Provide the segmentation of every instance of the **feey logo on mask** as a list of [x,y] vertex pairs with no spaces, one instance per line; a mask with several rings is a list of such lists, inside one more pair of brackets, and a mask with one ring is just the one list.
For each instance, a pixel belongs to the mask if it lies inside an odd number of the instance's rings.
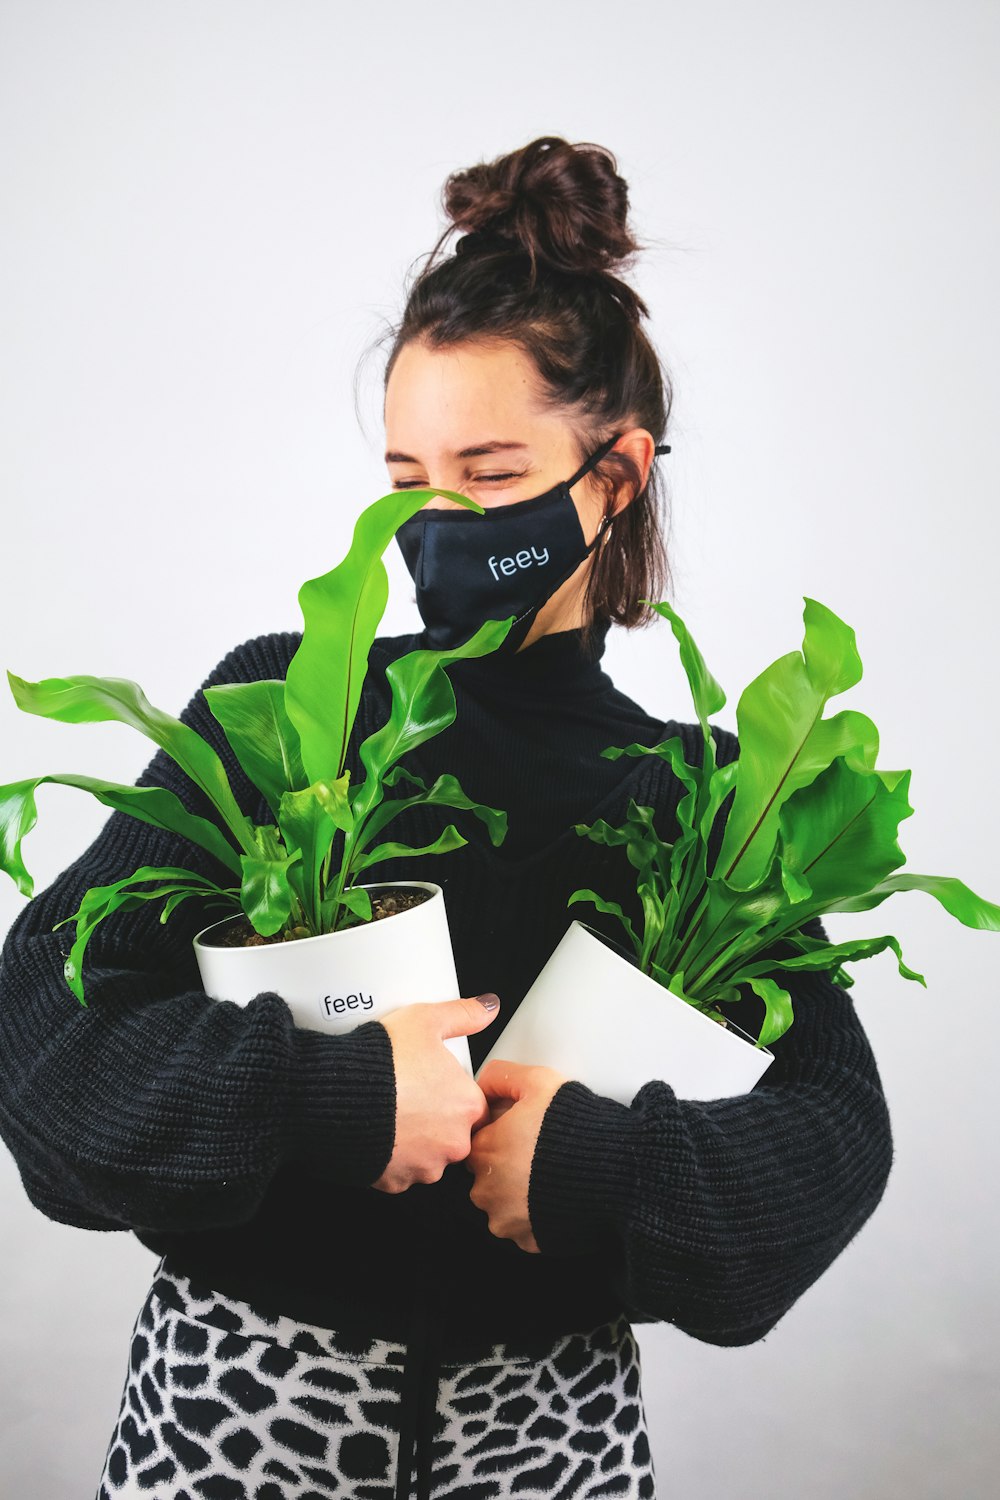
[[488,565],[495,580],[499,582],[500,572],[507,576],[513,576],[518,568],[525,569],[536,565],[543,566],[549,561],[549,551],[546,546],[540,550],[533,545],[530,549],[519,550],[514,556],[506,556],[498,559],[492,555],[488,560]]

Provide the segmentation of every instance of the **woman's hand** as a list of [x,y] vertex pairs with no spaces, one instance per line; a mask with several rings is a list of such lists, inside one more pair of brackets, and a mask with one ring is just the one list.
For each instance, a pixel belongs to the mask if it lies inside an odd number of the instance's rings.
[[403,1193],[414,1183],[439,1182],[446,1166],[466,1159],[471,1142],[471,1130],[490,1119],[489,1103],[480,1087],[445,1044],[443,1039],[482,1031],[496,1019],[496,1012],[487,1011],[477,998],[460,998],[441,1002],[420,1002],[402,1006],[379,1017],[390,1038],[396,1082],[396,1120],[393,1150],[385,1170],[371,1186],[387,1193]]
[[499,1058],[485,1064],[475,1079],[490,1105],[490,1119],[473,1130],[469,1155],[465,1159],[466,1168],[476,1176],[470,1192],[471,1201],[488,1215],[490,1233],[498,1237],[511,1239],[524,1251],[539,1253],[528,1215],[528,1185],[532,1159],[546,1109],[554,1094],[567,1078],[553,1068],[523,1064]]

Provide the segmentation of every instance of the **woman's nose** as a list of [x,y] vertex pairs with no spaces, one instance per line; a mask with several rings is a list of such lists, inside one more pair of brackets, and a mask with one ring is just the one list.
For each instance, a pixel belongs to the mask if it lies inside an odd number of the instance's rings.
[[[452,500],[436,492],[435,495],[422,508],[463,509],[457,501]],[[432,485],[429,483],[422,488],[434,489]],[[444,488],[452,489],[456,487],[450,486],[444,486]],[[464,493],[464,491],[456,489],[457,493]]]

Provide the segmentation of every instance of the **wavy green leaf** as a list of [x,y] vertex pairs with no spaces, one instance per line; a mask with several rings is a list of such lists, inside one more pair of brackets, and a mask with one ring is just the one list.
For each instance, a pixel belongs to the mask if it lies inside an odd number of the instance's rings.
[[[128,876],[106,885],[92,887],[85,893],[77,910],[54,925],[54,931],[71,922],[76,922],[76,938],[64,963],[64,976],[69,987],[80,1003],[86,1007],[82,974],[83,959],[88,944],[99,923],[117,911],[136,909],[147,901],[168,898],[170,912],[181,898],[203,896],[209,904],[219,903],[238,907],[238,891],[221,887],[199,874],[180,867],[153,867],[143,866]],[[133,886],[155,882],[154,890],[136,891]],[[161,913],[160,921],[166,920],[166,915]]]
[[640,806],[630,798],[625,824],[617,830],[601,818],[589,825],[581,824],[574,825],[577,833],[597,843],[613,847],[624,847],[629,861],[638,872],[637,891],[643,914],[643,929],[638,949],[639,963],[645,971],[669,918],[669,875],[671,847],[660,839],[654,827],[652,809]]
[[459,646],[445,650],[417,649],[387,664],[386,673],[392,696],[390,715],[386,722],[363,742],[358,753],[367,774],[352,803],[356,821],[361,824],[381,800],[385,776],[389,769],[404,756],[451,725],[457,716],[454,689],[445,668],[454,662],[485,656],[496,650],[508,634],[513,622],[513,616],[502,620],[484,622],[471,638]]
[[189,726],[151,705],[137,683],[124,679],[79,675],[62,678],[48,678],[33,684],[7,672],[8,679],[18,707],[33,714],[66,723],[118,721],[137,729],[166,752],[206,795],[240,846],[249,853],[253,848],[251,825],[243,813],[231,789],[222,762],[211,745]]
[[[176,907],[193,896],[204,893],[192,888],[182,888],[167,896],[160,914],[159,920],[161,924],[166,924]],[[234,891],[231,901],[227,899],[226,904],[238,905],[238,888]]]
[[616,829],[604,819],[598,818],[591,824],[574,824],[577,835],[588,837],[591,841],[611,847],[624,847],[630,842],[630,835],[623,829]]
[[606,900],[589,889],[583,888],[572,893],[567,902],[567,906],[583,902],[592,903],[600,912],[615,916],[622,924],[637,956],[641,950],[641,941],[631,921],[619,903]]
[[107,782],[96,778],[69,774],[52,774],[0,786],[0,867],[9,875],[23,895],[32,897],[35,883],[23,863],[21,843],[37,822],[35,791],[40,784],[51,783],[72,786],[89,792],[101,803],[168,832],[179,834],[203,848],[236,874],[240,873],[239,856],[216,825],[188,811],[173,793],[162,787],[138,787]]
[[287,714],[284,701],[285,686],[282,680],[263,679],[251,682],[222,684],[205,688],[204,694],[210,710],[221,725],[233,751],[253,785],[262,793],[275,817],[284,792],[300,791],[307,786],[298,734]]
[[469,798],[454,775],[443,773],[429,786],[420,778],[399,764],[389,770],[382,779],[383,788],[405,783],[419,788],[415,795],[383,800],[375,808],[365,822],[363,839],[356,840],[355,849],[359,850],[368,846],[394,818],[407,809],[418,806],[441,805],[457,810],[468,810],[486,826],[492,844],[499,847],[507,833],[507,813]]
[[300,859],[288,871],[289,883],[299,899],[310,930],[316,935],[322,931],[321,905],[324,880],[324,865],[338,827],[344,826],[335,819],[349,813],[347,802],[348,774],[332,785],[322,782],[301,790],[287,790],[281,795],[278,808],[278,825],[285,848],[289,854],[298,853]]
[[792,903],[807,900],[826,911],[832,901],[871,890],[883,877],[906,861],[897,839],[899,824],[914,812],[908,800],[910,770],[858,772],[839,756],[807,786],[801,788],[782,805],[779,814],[779,844],[782,884]]
[[747,890],[765,876],[775,852],[780,808],[798,788],[808,785],[841,754],[855,771],[873,771],[878,748],[878,731],[868,716],[846,709],[826,720],[821,715],[827,700],[858,682],[863,674],[853,630],[822,604],[805,597],[803,651],[789,653],[770,665],[744,689],[736,709],[740,749],[736,787],[716,870],[733,888]]
[[361,887],[349,887],[341,892],[335,899],[333,904],[349,911],[361,920],[366,922],[372,919],[371,897],[368,891]]
[[[666,601],[655,602],[641,601],[669,622],[679,646],[681,662],[687,677],[695,708],[708,749],[711,741],[709,717],[725,706],[726,698],[724,690],[708,669],[701,653],[680,617]],[[704,769],[710,774],[715,762],[706,760]]]
[[293,892],[289,879],[289,869],[301,855],[297,852],[288,858],[269,858],[246,855],[241,858],[243,873],[241,888],[241,904],[244,912],[256,931],[263,936],[273,936],[287,923],[292,909]]
[[354,867],[359,872],[381,861],[396,858],[443,854],[464,846],[468,842],[453,825],[449,824],[431,844],[418,848],[396,842],[385,842],[378,845],[357,859]]
[[418,489],[385,494],[359,514],[348,553],[336,567],[302,585],[298,597],[304,620],[303,638],[286,672],[284,701],[288,716],[298,733],[307,781],[337,781],[344,772],[347,749],[359,703],[370,652],[388,597],[388,579],[382,556],[399,526],[438,494],[482,515],[485,509],[461,494],[447,490]]
[[697,786],[693,794],[694,800],[688,821],[694,826],[699,826],[704,816],[710,792],[711,780],[717,768],[716,749],[709,721],[710,715],[721,710],[726,701],[725,692],[709,670],[700,651],[683,621],[666,601],[657,602],[641,601],[669,622],[679,647],[681,662],[688,680],[697,716],[701,726],[704,744],[702,765],[697,776]]
[[776,969],[796,971],[829,971],[841,962],[854,961],[874,956],[889,947],[896,953],[899,971],[902,976],[926,986],[925,977],[905,965],[898,940],[892,934],[877,937],[853,939],[784,958],[768,958],[743,966],[729,977],[730,982],[738,984],[758,975]]
[[764,1003],[766,1014],[754,1046],[760,1048],[767,1047],[787,1031],[794,1019],[791,995],[773,980],[761,975],[746,978],[746,982]]
[[947,912],[968,927],[983,930],[1000,931],[1000,906],[978,895],[958,878],[907,872],[888,876],[868,893],[832,903],[825,909],[829,911],[859,911],[871,909],[896,892],[908,890],[921,890],[933,896]]
[[338,780],[331,782],[320,780],[310,788],[335,828],[349,834],[354,830],[355,820],[350,801],[350,772],[346,771]]

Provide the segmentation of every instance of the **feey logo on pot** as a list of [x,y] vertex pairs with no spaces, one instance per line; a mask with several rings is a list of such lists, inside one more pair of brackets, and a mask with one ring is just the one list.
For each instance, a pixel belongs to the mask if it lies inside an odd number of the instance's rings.
[[358,1008],[371,1009],[374,1003],[372,994],[366,996],[359,991],[342,997],[329,995],[321,996],[320,1007],[321,1015],[329,1016]]
[[518,568],[525,569],[534,565],[543,566],[549,561],[549,551],[546,546],[540,550],[533,545],[530,549],[519,550],[513,557],[508,556],[499,558],[492,556],[488,559],[488,565],[495,580],[499,581],[500,571],[506,576],[512,576]]

